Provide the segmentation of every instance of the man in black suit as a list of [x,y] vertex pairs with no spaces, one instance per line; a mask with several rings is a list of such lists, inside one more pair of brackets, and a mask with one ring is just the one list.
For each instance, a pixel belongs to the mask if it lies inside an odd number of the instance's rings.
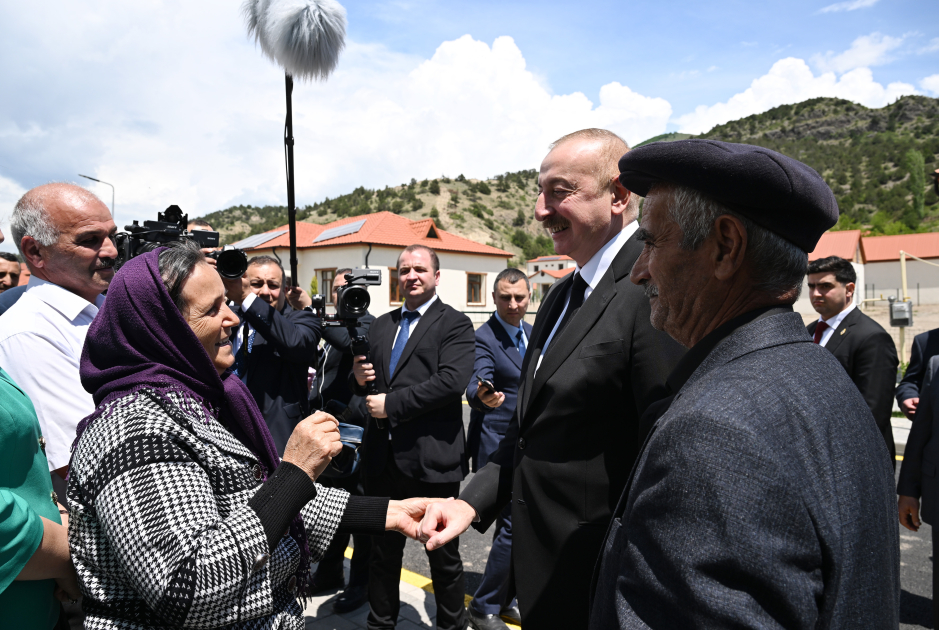
[[235,311],[242,321],[233,341],[236,360],[235,369],[253,395],[269,428],[278,450],[282,453],[295,426],[310,413],[308,394],[308,368],[315,363],[321,332],[319,319],[311,312],[294,309],[286,304],[286,279],[284,270],[277,260],[268,256],[257,256],[250,260],[244,278],[226,281],[227,296],[239,308]]
[[904,376],[897,388],[896,398],[901,411],[912,420],[917,410],[928,363],[933,356],[939,355],[939,329],[934,329],[915,336],[912,345],[910,360]]
[[421,527],[431,549],[472,525],[485,532],[508,502],[512,502],[513,566],[523,625],[527,630],[588,628],[589,577],[601,549],[603,535],[643,440],[639,420],[645,408],[662,394],[665,378],[684,351],[679,345],[649,324],[649,299],[629,279],[629,273],[643,246],[634,237],[639,202],[618,181],[617,159],[629,149],[625,142],[613,133],[595,128],[572,133],[555,142],[541,165],[535,217],[551,232],[556,253],[569,255],[578,263],[574,273],[556,284],[541,304],[522,369],[517,409],[504,439],[485,467],[476,474],[457,500],[430,506]]
[[[473,376],[467,388],[466,397],[471,409],[468,442],[474,473],[483,467],[504,437],[517,405],[517,395],[523,359],[531,338],[532,326],[524,321],[531,297],[529,278],[519,269],[509,267],[497,275],[492,293],[497,312],[476,331],[476,353]],[[501,617],[520,624],[520,618],[515,600],[514,580],[510,579],[512,534],[511,521],[511,505],[507,504],[499,515],[493,534],[493,541],[481,582],[468,609],[471,626],[477,630],[501,630],[507,628]]]
[[810,262],[808,268],[808,280],[809,296],[814,309],[820,314],[819,320],[808,325],[807,329],[816,344],[823,346],[830,351],[844,368],[866,401],[883,436],[894,465],[896,450],[892,433],[891,416],[898,363],[896,347],[890,335],[875,321],[860,311],[853,302],[856,283],[856,273],[850,262],[837,256],[831,256]]
[[[404,305],[376,319],[370,331],[371,357],[355,357],[353,393],[366,397],[366,405],[370,416],[365,457],[366,489],[369,495],[384,497],[455,497],[468,471],[462,417],[462,394],[472,373],[475,339],[470,319],[442,302],[435,293],[440,277],[438,256],[428,247],[412,244],[398,258],[398,282]],[[395,628],[399,608],[399,583],[405,538],[398,534],[374,538],[369,574],[369,629]],[[436,626],[440,630],[463,630],[466,625],[463,570],[457,538],[445,545],[427,553],[437,606]],[[378,393],[369,395],[365,384],[374,380]]]

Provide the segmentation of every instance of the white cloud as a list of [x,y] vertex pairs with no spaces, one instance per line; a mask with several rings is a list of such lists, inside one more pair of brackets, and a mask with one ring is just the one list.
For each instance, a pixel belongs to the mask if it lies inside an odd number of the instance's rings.
[[7,178],[0,175],[0,230],[6,239],[0,245],[0,251],[16,252],[16,248],[11,235],[9,226],[10,214],[15,204],[25,192],[25,189],[15,182]]
[[746,90],[733,96],[726,101],[710,106],[700,105],[692,112],[678,117],[675,121],[681,131],[689,133],[703,133],[716,125],[768,110],[779,105],[800,102],[807,99],[823,96],[845,98],[873,108],[883,107],[901,95],[918,93],[913,85],[897,82],[884,86],[874,81],[872,73],[869,68],[858,68],[837,78],[834,73],[828,72],[815,76],[804,60],[790,57],[776,62],[767,74],[755,79]]
[[880,0],[848,0],[826,6],[819,10],[819,13],[823,13],[849,11],[870,7],[876,4]]
[[935,37],[937,38],[932,38],[928,44],[917,51],[920,54],[922,54],[939,51],[939,37]]
[[[155,217],[155,212],[174,202],[194,216],[239,203],[285,203],[283,148],[284,87],[282,71],[269,63],[249,41],[236,6],[224,1],[137,3],[105,1],[22,6],[0,25],[0,57],[9,61],[0,70],[5,97],[0,100],[0,176],[20,190],[54,179],[77,179],[79,171],[115,184],[118,224]],[[598,104],[579,92],[556,95],[528,69],[521,51],[510,37],[499,37],[491,46],[466,36],[441,44],[430,60],[397,53],[377,45],[349,42],[336,72],[326,83],[296,84],[293,101],[298,203],[302,205],[364,185],[372,188],[440,174],[482,176],[538,166],[549,142],[570,131],[589,126],[607,127],[633,143],[664,132],[672,111],[667,100],[643,96],[616,82],[601,86]],[[88,182],[89,187],[109,202],[111,189]],[[0,215],[10,213],[12,195],[0,197]]]
[[882,65],[894,59],[890,53],[901,46],[907,35],[899,37],[893,37],[874,32],[869,35],[861,36],[854,40],[850,48],[842,53],[836,54],[831,50],[822,55],[815,55],[812,59],[813,63],[822,71],[846,72],[856,68]]
[[920,86],[925,90],[930,92],[935,95],[939,96],[939,74],[935,74],[924,78],[919,82]]

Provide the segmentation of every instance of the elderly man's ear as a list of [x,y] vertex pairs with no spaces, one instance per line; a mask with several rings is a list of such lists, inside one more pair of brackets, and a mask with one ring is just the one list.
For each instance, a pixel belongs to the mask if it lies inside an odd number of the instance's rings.
[[743,223],[737,218],[731,215],[721,215],[715,221],[712,237],[714,244],[714,269],[715,277],[720,280],[728,280],[735,276],[743,264],[747,245],[747,234]]

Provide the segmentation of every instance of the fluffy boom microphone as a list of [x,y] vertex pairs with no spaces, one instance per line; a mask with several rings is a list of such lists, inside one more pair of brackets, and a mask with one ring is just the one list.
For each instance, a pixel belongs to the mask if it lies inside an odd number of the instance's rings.
[[335,68],[344,45],[346,26],[346,11],[336,0],[246,0],[243,6],[249,35],[254,37],[266,56],[283,67],[286,73],[298,78],[309,79],[326,79]]
[[344,46],[346,23],[346,11],[336,0],[246,0],[242,8],[246,19],[249,36],[253,36],[266,56],[285,69],[286,113],[284,139],[287,168],[287,185],[291,280],[294,286],[299,286],[296,235],[296,217],[293,150],[292,107],[293,78],[325,80],[336,67],[340,53]]

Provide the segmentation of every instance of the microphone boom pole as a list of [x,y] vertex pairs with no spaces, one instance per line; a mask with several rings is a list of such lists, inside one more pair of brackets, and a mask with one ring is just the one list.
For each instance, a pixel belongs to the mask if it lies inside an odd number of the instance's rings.
[[287,191],[290,256],[291,286],[299,286],[297,249],[294,162],[294,143],[292,117],[292,102],[293,80],[289,73],[285,73],[286,97],[286,111],[285,134],[284,139],[287,164]]

